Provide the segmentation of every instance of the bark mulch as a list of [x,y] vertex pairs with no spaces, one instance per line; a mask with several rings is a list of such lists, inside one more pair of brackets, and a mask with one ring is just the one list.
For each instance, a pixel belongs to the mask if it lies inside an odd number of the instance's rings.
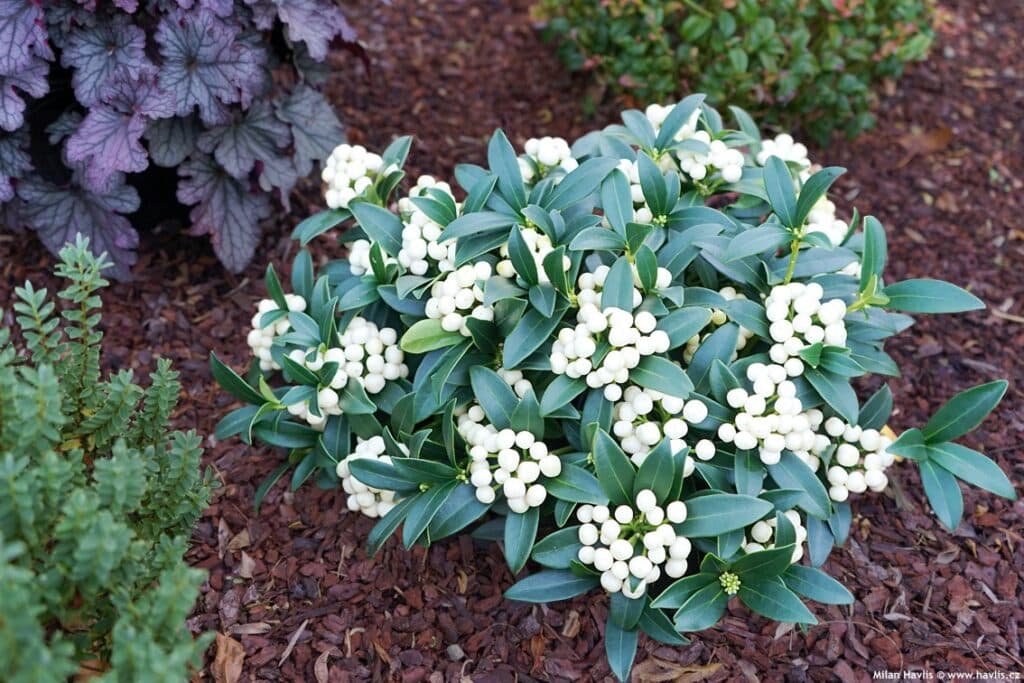
[[[596,595],[545,607],[506,602],[501,594],[513,581],[497,549],[462,538],[407,552],[392,540],[377,558],[367,559],[363,544],[373,520],[346,512],[342,493],[274,486],[258,515],[253,510],[253,491],[280,460],[281,453],[209,440],[206,460],[222,483],[195,534],[189,562],[210,572],[190,627],[224,634],[209,654],[203,679],[254,681],[611,681],[601,642],[607,600]],[[1014,382],[998,412],[966,442],[991,454],[1018,483],[1024,478],[1024,156],[1024,60],[1019,45],[1024,9],[1020,2],[941,2],[938,46],[881,102],[878,129],[854,142],[837,142],[813,158],[850,168],[837,187],[844,204],[877,216],[890,228],[890,278],[935,276],[965,285],[990,305],[984,312],[927,319],[889,344],[905,375],[890,382],[899,407],[891,422],[897,430],[920,423],[948,397],[967,386],[1004,376]],[[965,523],[951,534],[926,512],[916,471],[899,465],[891,492],[858,498],[852,539],[834,553],[827,568],[856,594],[853,608],[813,606],[821,624],[804,632],[757,617],[734,605],[718,628],[696,635],[688,648],[671,648],[643,639],[634,674],[635,681],[814,680],[867,681],[877,670],[1023,672],[1021,645],[1024,505],[965,489]],[[496,126],[503,126],[518,145],[534,134],[573,137],[610,120],[610,106],[589,121],[580,113],[586,85],[567,76],[530,27],[527,1],[353,3],[348,12],[370,51],[370,72],[356,59],[338,54],[331,92],[353,139],[379,149],[398,133],[417,134],[409,171],[449,176],[456,161],[483,161],[485,140]],[[227,275],[197,239],[149,236],[133,283],[116,284],[105,294],[107,365],[147,371],[157,355],[173,358],[185,384],[175,424],[209,434],[229,403],[211,382],[207,358],[211,349],[238,368],[247,361],[244,338],[256,299],[263,295],[261,272],[268,259],[281,267],[291,259],[288,229],[314,204],[311,192],[282,227],[269,233],[253,266],[240,276]],[[26,279],[53,287],[52,260],[32,237],[0,235],[0,301],[10,317],[11,288]]]

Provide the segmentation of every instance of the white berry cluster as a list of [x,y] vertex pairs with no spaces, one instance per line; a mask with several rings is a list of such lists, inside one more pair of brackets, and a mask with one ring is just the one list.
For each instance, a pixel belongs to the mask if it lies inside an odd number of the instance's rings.
[[524,513],[530,508],[540,506],[546,500],[547,490],[541,481],[542,477],[556,477],[561,473],[562,463],[558,456],[549,452],[546,444],[527,431],[499,430],[486,421],[485,413],[479,405],[474,404],[457,415],[457,430],[469,446],[470,464],[469,468],[470,482],[476,489],[476,497],[481,503],[490,504],[496,499],[496,488],[500,487],[510,510],[515,513]]
[[[543,260],[554,248],[551,239],[544,233],[531,227],[520,226],[520,233],[525,244],[528,248],[534,261],[539,282],[549,284],[550,280],[543,266]],[[502,260],[498,262],[495,268],[498,275],[510,279],[515,279],[517,275],[513,264],[509,257],[509,248],[507,243],[500,246],[500,253]],[[571,263],[569,256],[563,256],[562,266],[566,270],[570,269]]]
[[289,355],[292,360],[315,372],[319,371],[326,363],[338,363],[338,369],[328,386],[320,389],[316,398],[321,415],[317,416],[309,411],[308,401],[289,405],[288,412],[304,419],[312,426],[321,428],[328,416],[341,414],[339,391],[350,381],[358,382],[368,394],[376,394],[383,390],[387,382],[408,376],[410,370],[404,361],[404,353],[398,345],[398,334],[393,328],[379,329],[376,324],[361,317],[355,317],[340,336],[340,347],[304,351],[300,349],[293,350]]
[[[647,106],[645,110],[645,115],[652,125],[657,134],[666,119],[674,107],[674,105],[663,105],[655,103]],[[700,115],[700,109],[696,109],[691,115],[688,121],[680,128],[675,137],[678,142],[693,137],[697,131],[697,127]]]
[[[280,310],[276,302],[271,299],[264,299],[257,304],[257,312],[252,320],[252,328],[247,337],[247,342],[253,353],[259,361],[260,369],[264,372],[281,369],[271,356],[271,348],[276,337],[286,333],[291,329],[290,323],[287,316],[283,316],[273,323],[262,327],[261,320],[265,314],[275,311]],[[308,303],[301,296],[286,293],[285,298],[288,312],[304,312]]]
[[778,134],[774,139],[765,139],[761,141],[761,148],[756,157],[757,163],[763,166],[771,156],[775,156],[783,161],[795,164],[801,173],[801,179],[806,179],[809,175],[811,164],[806,146],[794,140],[792,136],[786,133]]
[[518,161],[521,174],[525,183],[531,183],[547,176],[554,171],[558,171],[564,174],[574,170],[579,166],[578,162],[573,156],[568,142],[563,137],[546,137],[540,138],[530,138],[525,145],[525,155],[519,157]]
[[769,332],[774,343],[768,353],[773,362],[786,365],[787,375],[796,376],[803,373],[803,364],[797,356],[800,350],[809,345],[821,342],[827,345],[844,346],[847,339],[847,331],[843,320],[847,311],[846,304],[839,298],[822,303],[823,289],[818,283],[793,283],[775,286],[765,301],[766,314],[770,324]]
[[811,209],[806,222],[805,232],[819,232],[827,236],[832,244],[836,246],[840,245],[845,237],[848,230],[848,224],[837,217],[835,204],[825,196],[822,196]]
[[[709,331],[703,334],[699,333],[689,338],[683,351],[684,360],[689,363],[704,340],[713,331]],[[730,362],[736,360],[740,351],[745,348],[748,343],[754,336],[754,332],[740,325],[735,350],[731,357]],[[719,294],[728,301],[747,298],[743,293],[730,286],[726,286],[719,290]],[[727,313],[721,309],[713,308],[710,325],[717,328],[729,321]]]
[[624,174],[630,183],[631,196],[634,207],[634,221],[638,223],[648,224],[652,222],[654,217],[652,212],[647,204],[639,177],[639,168],[637,162],[624,159],[618,163],[618,170]]
[[737,182],[741,179],[744,162],[743,153],[737,149],[729,148],[722,140],[712,140],[708,131],[700,130],[693,134],[692,139],[705,143],[709,148],[706,153],[691,151],[681,151],[678,155],[679,166],[682,171],[695,181],[703,180],[709,173],[720,172],[722,179],[730,183]]
[[347,208],[352,200],[361,195],[372,185],[383,169],[384,161],[379,155],[367,151],[365,147],[358,145],[341,144],[334,149],[326,161],[321,174],[322,179],[327,185],[325,200],[330,209]]
[[520,399],[524,398],[527,392],[534,389],[531,381],[525,378],[524,373],[520,370],[509,370],[502,367],[495,372],[502,378]]
[[[352,475],[349,464],[352,459],[367,458],[391,464],[391,457],[385,454],[386,448],[384,440],[381,436],[374,436],[367,440],[357,437],[357,445],[353,452],[337,463],[336,472],[347,495],[346,504],[350,511],[362,513],[372,518],[385,516],[396,504],[395,491],[378,489],[364,484]],[[408,454],[406,445],[398,444],[402,451]]]
[[[349,246],[348,260],[352,274],[360,276],[368,272],[372,269],[370,258],[371,249],[373,245],[369,240],[363,239],[358,239],[351,242]],[[382,251],[383,261],[385,265],[397,262],[396,260]]]
[[[552,346],[550,361],[553,372],[575,378],[585,377],[587,385],[592,388],[604,387],[605,398],[617,402],[622,396],[622,387],[628,380],[630,370],[638,365],[642,357],[667,352],[671,342],[666,332],[656,329],[657,321],[653,314],[643,311],[634,314],[618,308],[601,309],[594,285],[602,285],[607,274],[607,267],[602,266],[594,274],[586,273],[580,276],[579,308],[576,328],[562,328]],[[598,340],[607,340],[610,348],[596,367],[592,359],[597,350]],[[639,291],[634,289],[634,294],[638,297]]]
[[[752,525],[748,531],[749,540],[745,534],[742,549],[747,553],[757,552],[775,547],[774,537],[777,530],[777,520],[773,518],[768,520],[761,520]],[[797,510],[788,510],[783,513],[794,528],[795,536],[795,543],[791,563],[796,564],[804,555],[803,545],[807,538],[807,531],[802,524],[802,520]]]
[[825,421],[825,432],[830,436],[840,441],[832,457],[831,464],[827,472],[827,478],[830,484],[829,494],[832,499],[838,502],[846,501],[850,493],[860,494],[869,489],[876,492],[882,491],[889,483],[885,471],[894,461],[894,456],[886,450],[892,443],[890,439],[874,429],[863,429],[856,425],[851,425],[836,417],[832,417]]
[[469,317],[487,321],[493,320],[494,313],[492,308],[483,304],[484,292],[478,282],[488,279],[492,272],[491,265],[485,261],[479,261],[474,264],[467,264],[449,273],[442,279],[435,281],[431,287],[431,295],[424,306],[427,318],[440,320],[443,329],[450,332],[457,331],[467,337],[471,335],[466,322]]
[[644,594],[648,585],[657,582],[663,572],[672,579],[682,577],[686,572],[691,546],[689,539],[678,535],[672,525],[684,522],[688,513],[683,501],[672,501],[664,509],[658,505],[656,495],[648,488],[637,493],[634,506],[620,505],[613,512],[606,506],[581,505],[577,512],[577,518],[582,523],[577,533],[582,546],[578,552],[578,561],[601,572],[601,586],[610,593],[621,592],[628,598],[638,598]]
[[446,273],[454,269],[456,240],[449,240],[443,243],[437,241],[444,228],[432,220],[411,201],[410,197],[426,197],[428,189],[438,190],[454,198],[451,188],[447,182],[439,181],[427,174],[419,177],[409,196],[401,198],[398,202],[398,209],[403,218],[402,245],[396,260],[411,274],[421,276],[425,275],[435,266],[435,272]]
[[[624,390],[621,401],[614,405],[612,431],[623,450],[637,466],[641,465],[653,448],[665,438],[669,439],[672,452],[676,453],[688,447],[684,438],[687,434],[690,426],[704,421],[708,415],[708,407],[698,399],[685,400],[653,390],[631,385]],[[702,438],[693,448],[704,461],[713,458],[715,451],[714,443]],[[682,477],[690,476],[694,468],[694,460],[687,455]]]
[[779,463],[783,449],[791,451],[816,471],[820,463],[819,456],[829,445],[828,438],[815,432],[825,418],[819,409],[804,411],[794,383],[787,378],[787,369],[777,364],[752,363],[747,369],[747,377],[753,384],[753,394],[739,387],[730,390],[725,397],[728,405],[738,411],[732,423],[723,423],[718,430],[718,436],[724,443],[733,443],[738,450],[758,450],[761,461],[768,466]]

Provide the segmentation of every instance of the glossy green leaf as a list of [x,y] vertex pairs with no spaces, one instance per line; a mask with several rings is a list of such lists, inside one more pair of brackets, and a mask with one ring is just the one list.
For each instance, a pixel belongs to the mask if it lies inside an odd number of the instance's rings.
[[926,443],[933,444],[953,440],[976,428],[998,404],[1007,390],[1008,382],[1003,379],[974,387],[958,394],[935,413],[922,430]]
[[943,281],[928,279],[911,279],[885,286],[884,293],[889,300],[885,308],[913,313],[937,314],[942,313],[955,313],[982,309],[986,306],[981,300],[959,287]]
[[498,429],[506,429],[512,425],[513,415],[519,403],[518,399],[513,391],[499,375],[489,368],[482,366],[475,366],[470,369],[470,378],[474,394],[490,421]]
[[736,494],[716,493],[692,498],[687,501],[687,518],[682,524],[676,525],[677,533],[690,538],[714,536],[747,526],[769,514],[774,507],[770,502],[757,498]]
[[582,546],[578,538],[579,526],[571,526],[554,532],[537,542],[534,546],[531,556],[534,561],[546,567],[554,569],[568,569],[572,561],[577,559],[579,550]]
[[505,597],[512,600],[534,603],[549,603],[569,599],[586,592],[598,586],[600,581],[594,576],[579,576],[568,570],[544,570],[520,580],[505,592]]
[[595,436],[593,451],[595,467],[599,484],[613,504],[628,504],[632,502],[632,493],[636,471],[632,463],[612,437],[602,430],[598,430]]
[[956,443],[940,443],[929,445],[929,460],[964,481],[1011,500],[1017,500],[1017,495],[1012,483],[995,462],[978,452]]
[[504,551],[507,563],[513,575],[518,574],[523,568],[533,549],[539,521],[539,508],[531,507],[524,513],[520,514],[512,513],[506,517],[504,532]]
[[749,577],[742,581],[738,594],[742,602],[757,613],[779,622],[816,624],[817,620],[794,592],[787,588],[782,579],[778,577],[765,578]]
[[545,479],[544,482],[549,494],[558,499],[578,503],[605,505],[609,502],[609,496],[596,477],[588,471],[576,465],[563,463],[561,472],[557,477]]
[[432,319],[424,319],[416,322],[404,333],[400,341],[400,346],[406,353],[420,354],[454,345],[465,339],[459,332],[448,332],[442,328],[440,320]]
[[852,604],[855,597],[839,582],[819,569],[802,565],[794,564],[785,571],[782,577],[788,588],[803,597],[824,604],[835,604],[839,605]]
[[959,525],[963,514],[963,498],[958,484],[954,475],[929,460],[918,462],[922,483],[929,502],[936,515],[945,527],[951,531]]
[[388,255],[396,258],[402,247],[402,232],[403,226],[400,218],[393,213],[382,207],[363,201],[353,201],[349,208],[362,229],[372,241],[378,243]]
[[605,630],[605,650],[609,665],[612,671],[620,681],[627,681],[636,654],[638,643],[638,632],[635,628],[631,630],[625,630],[609,618]]
[[784,227],[797,228],[801,225],[797,220],[797,201],[793,185],[793,178],[785,163],[778,157],[774,155],[768,158],[764,166],[764,182],[770,205],[773,211]]
[[682,368],[676,363],[660,356],[644,356],[636,367],[631,370],[629,376],[632,382],[642,387],[680,398],[687,398],[694,388],[690,378]]
[[798,490],[802,492],[797,505],[810,514],[820,519],[825,519],[830,515],[831,505],[827,490],[819,477],[806,463],[790,451],[783,451],[779,462],[773,465],[768,465],[767,468],[772,478],[780,488]]

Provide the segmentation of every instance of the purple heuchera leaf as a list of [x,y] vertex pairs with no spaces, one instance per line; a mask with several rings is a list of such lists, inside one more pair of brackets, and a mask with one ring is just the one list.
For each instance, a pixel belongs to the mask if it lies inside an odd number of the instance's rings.
[[95,193],[82,186],[76,177],[69,187],[61,187],[39,180],[23,181],[17,188],[18,197],[23,200],[22,215],[27,222],[38,234],[48,249],[55,253],[78,234],[88,237],[94,253],[107,252],[114,263],[114,276],[120,279],[130,279],[130,268],[137,258],[135,251],[138,245],[138,235],[123,214],[135,212],[139,206],[139,197],[135,189],[125,184],[123,176],[118,175],[108,193]]
[[264,101],[257,101],[243,114],[236,114],[233,121],[226,125],[211,128],[200,136],[198,145],[204,152],[212,153],[217,162],[235,178],[242,179],[251,171],[257,160],[281,156],[279,150],[290,145],[291,141],[289,127],[277,118],[270,104]]
[[146,129],[149,118],[162,118],[172,115],[175,107],[167,94],[157,89],[150,78],[144,77],[129,81],[121,74],[114,90],[108,95],[103,104],[93,107],[75,132],[68,140],[66,150],[68,161],[85,163],[85,179],[88,186],[95,190],[108,189],[111,178],[118,172],[139,172],[148,167],[148,155],[141,143],[141,138]]
[[83,118],[81,114],[72,110],[68,110],[63,113],[52,123],[46,127],[46,131],[49,143],[54,146],[59,145],[63,140],[71,135],[77,130],[81,123]]
[[187,117],[174,117],[161,119],[151,122],[144,135],[148,143],[149,152],[153,162],[159,166],[168,167],[174,167],[183,162],[194,151],[199,133],[199,128],[192,115]]
[[39,59],[31,61],[28,66],[13,74],[5,76],[0,76],[0,127],[7,131],[15,131],[23,125],[26,104],[22,98],[21,92],[38,99],[47,93],[49,89],[47,78],[49,63]]
[[63,66],[74,69],[72,84],[78,101],[85,106],[92,106],[99,102],[114,80],[115,76],[136,78],[155,69],[145,55],[145,34],[142,29],[131,23],[122,15],[113,19],[73,29],[69,35],[61,59]]
[[25,68],[37,57],[49,60],[53,60],[53,53],[49,46],[44,14],[40,3],[24,0],[0,0],[0,75],[12,75]]
[[208,9],[221,17],[229,17],[234,9],[233,0],[199,0],[197,3],[196,0],[177,0],[177,5],[183,9],[191,9],[197,5]]
[[267,217],[270,212],[269,202],[265,194],[255,194],[249,191],[247,185],[234,178],[207,156],[199,156],[186,161],[179,169],[180,180],[177,193],[179,201],[188,205],[195,205],[190,214],[193,226],[190,232],[195,235],[210,234],[216,254],[224,265],[235,273],[241,271],[252,258],[260,236],[259,220]]
[[273,0],[277,6],[279,17],[286,27],[288,37],[293,42],[304,42],[307,46],[310,54],[316,61],[323,61],[326,57],[331,40],[338,36],[347,41],[355,40],[355,32],[347,22],[341,10],[333,4],[319,0]]
[[28,136],[27,131],[21,131],[13,135],[0,135],[0,203],[11,201],[15,196],[13,180],[19,179],[32,168],[31,160],[26,150],[28,143]]
[[314,162],[327,158],[334,147],[342,142],[344,131],[333,109],[321,93],[304,84],[299,84],[291,94],[281,99],[276,106],[278,117],[290,125],[294,144],[294,153],[293,157],[298,174],[304,176],[310,174]]
[[159,24],[155,38],[163,58],[159,81],[160,87],[171,94],[176,104],[176,115],[186,115],[198,106],[201,119],[207,124],[224,123],[227,113],[224,105],[241,102],[244,107],[265,83],[264,65],[265,55],[258,49],[238,39],[238,28],[226,23],[209,10],[202,9],[188,14],[178,12],[164,17]]

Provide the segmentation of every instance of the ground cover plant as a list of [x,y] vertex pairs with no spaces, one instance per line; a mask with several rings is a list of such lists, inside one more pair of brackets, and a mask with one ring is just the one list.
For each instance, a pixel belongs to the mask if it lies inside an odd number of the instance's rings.
[[704,91],[715,104],[737,104],[756,114],[764,123],[797,126],[822,141],[836,128],[852,136],[871,127],[876,119],[870,110],[881,80],[901,77],[906,62],[925,58],[932,39],[931,4],[928,0],[870,0],[862,2],[833,2],[785,0],[642,1],[628,0],[595,3],[584,0],[542,0],[534,7],[546,38],[556,44],[559,56],[570,69],[592,74],[603,87],[632,95],[638,102],[656,101],[691,90]]
[[0,658],[5,680],[21,683],[68,680],[78,674],[106,681],[152,680],[181,681],[198,664],[209,638],[193,639],[185,625],[205,573],[188,567],[183,558],[191,530],[208,501],[211,482],[200,473],[201,439],[195,432],[169,432],[166,425],[177,403],[178,375],[166,361],[159,362],[146,390],[135,384],[130,369],[102,379],[99,289],[107,284],[101,273],[110,263],[92,255],[86,240],[62,248],[57,274],[69,282],[59,294],[63,309],[29,282],[17,290],[13,307],[21,337],[15,338],[7,327],[0,329],[0,544],[0,587],[4,605],[0,625]]
[[136,257],[140,228],[182,213],[194,236],[209,235],[216,253],[227,268],[237,272],[249,262],[260,237],[260,221],[269,216],[273,199],[288,207],[290,190],[328,153],[342,133],[339,121],[319,90],[326,77],[325,60],[332,45],[355,38],[340,9],[333,2],[261,0],[230,2],[119,1],[98,3],[1,0],[0,13],[0,201],[6,226],[34,230],[54,254],[78,233],[88,236],[96,253],[107,252],[114,264],[111,274],[125,279]]
[[[303,243],[287,295],[272,268],[248,338],[255,360],[246,380],[213,357],[213,375],[245,406],[224,417],[217,437],[238,435],[288,449],[290,455],[256,496],[290,470],[293,489],[309,480],[346,489],[349,508],[382,518],[368,540],[372,552],[400,528],[404,544],[430,543],[473,526],[476,537],[500,540],[513,573],[532,559],[543,568],[508,589],[509,598],[546,603],[600,588],[613,596],[605,636],[609,661],[619,677],[628,675],[640,631],[669,643],[684,644],[683,634],[715,624],[733,595],[753,610],[780,621],[814,623],[802,599],[847,603],[851,594],[817,568],[850,531],[850,497],[885,488],[896,455],[917,463],[932,509],[947,528],[957,526],[963,511],[957,478],[1014,498],[1007,477],[985,456],[954,443],[988,414],[1006,390],[1005,381],[982,385],[952,398],[926,425],[893,439],[884,432],[893,398],[884,387],[861,405],[850,381],[867,374],[897,374],[882,342],[913,324],[908,314],[975,310],[982,302],[958,287],[934,280],[885,281],[885,231],[873,217],[841,222],[826,193],[842,169],[813,167],[804,148],[785,135],[765,140],[743,110],[732,109],[735,131],[697,95],[676,105],[623,113],[623,124],[586,136],[573,145],[551,138],[531,140],[519,156],[500,131],[490,140],[488,167],[458,167],[459,198],[446,183],[424,176],[390,209],[410,140],[400,139],[378,157],[359,147],[339,146],[324,174],[330,209],[301,223],[295,235]],[[314,269],[309,244],[342,223],[350,257]]]

